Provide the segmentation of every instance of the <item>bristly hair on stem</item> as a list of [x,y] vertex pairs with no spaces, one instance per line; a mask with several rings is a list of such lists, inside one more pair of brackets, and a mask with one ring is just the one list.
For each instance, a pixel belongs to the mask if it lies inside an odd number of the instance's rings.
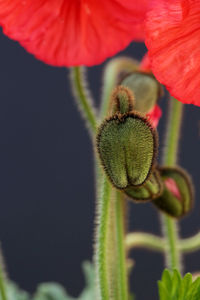
[[77,106],[82,116],[86,122],[86,125],[91,135],[93,135],[96,131],[97,121],[97,113],[95,108],[94,107],[94,102],[91,95],[88,85],[86,77],[86,71],[84,67],[74,67],[70,69],[70,76],[69,76],[71,84],[71,88],[75,99],[76,99]]

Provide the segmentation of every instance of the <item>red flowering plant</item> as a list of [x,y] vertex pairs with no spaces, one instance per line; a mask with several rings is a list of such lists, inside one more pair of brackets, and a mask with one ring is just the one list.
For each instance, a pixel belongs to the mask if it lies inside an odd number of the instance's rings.
[[[88,285],[79,298],[83,300],[127,300],[132,299],[128,277],[131,268],[129,252],[136,247],[145,248],[163,253],[166,258],[166,267],[170,270],[165,270],[159,285],[159,295],[161,300],[200,300],[200,277],[194,280],[189,272],[182,280],[180,272],[184,270],[181,258],[183,254],[200,248],[199,235],[185,239],[178,237],[178,221],[192,210],[194,194],[192,180],[187,172],[177,165],[177,154],[184,102],[200,105],[198,84],[199,50],[198,45],[200,33],[199,19],[200,15],[200,0],[145,0],[127,1],[117,0],[105,1],[85,0],[81,1],[73,0],[0,0],[0,24],[5,35],[17,41],[29,52],[49,65],[70,67],[70,80],[76,101],[85,120],[94,145],[97,194],[97,208],[95,236],[94,259],[93,264],[86,266],[86,272],[89,279]],[[92,66],[103,62],[128,46],[131,41],[145,42],[149,51],[140,63],[129,57],[116,57],[109,60],[104,70],[101,104],[98,112],[94,109],[87,82],[84,66]],[[127,201],[139,203],[151,202],[162,216],[163,236],[158,236],[143,232],[127,232]],[[164,94],[164,86],[172,96],[168,101],[169,105],[165,149],[162,166],[158,160],[158,137],[157,126],[162,113],[158,102]],[[31,298],[6,279],[1,266],[0,271],[0,300],[27,300]],[[33,300],[64,300],[71,299],[59,285],[47,284],[40,286]]]

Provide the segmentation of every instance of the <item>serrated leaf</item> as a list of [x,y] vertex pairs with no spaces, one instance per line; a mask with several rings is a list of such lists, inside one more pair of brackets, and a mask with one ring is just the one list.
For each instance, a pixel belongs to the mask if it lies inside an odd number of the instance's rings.
[[85,277],[86,282],[86,286],[78,298],[74,298],[68,295],[66,291],[60,284],[52,282],[53,283],[44,283],[40,284],[33,298],[33,300],[94,300],[95,298],[94,277],[94,272],[92,264],[89,262],[84,262],[83,265],[83,269]]
[[170,294],[169,296],[169,292],[166,287],[164,283],[160,281],[158,282],[159,292],[160,300],[169,300]]
[[200,278],[197,278],[191,285],[191,286],[188,293],[188,298],[191,300],[199,300],[200,298]]
[[200,278],[197,278],[193,283],[192,280],[192,276],[189,272],[182,278],[180,274],[177,270],[174,270],[172,274],[167,270],[164,270],[161,281],[158,282],[160,300],[200,300]]
[[167,269],[166,268],[163,272],[162,277],[162,281],[168,291],[171,287],[172,283],[172,281],[171,274],[169,270]]
[[180,273],[176,270],[173,271],[172,280],[172,287],[171,291],[172,299],[178,299],[179,295],[179,292],[182,279],[181,278]]
[[179,296],[178,300],[187,300],[188,298],[187,296],[190,285],[191,287],[192,281],[192,275],[189,273],[187,273],[184,277],[181,283]]
[[53,283],[44,283],[40,284],[33,299],[34,300],[73,300],[73,298],[69,297],[66,292],[65,290],[60,284],[52,282]]
[[[7,281],[6,290],[6,294],[8,299],[11,300],[30,300],[30,297],[28,293],[22,290],[14,283],[10,281],[8,283]],[[0,296],[0,300],[2,300],[1,294]]]

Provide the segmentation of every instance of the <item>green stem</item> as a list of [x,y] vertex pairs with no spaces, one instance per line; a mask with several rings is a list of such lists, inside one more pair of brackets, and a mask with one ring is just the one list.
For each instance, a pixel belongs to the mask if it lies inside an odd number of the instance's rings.
[[126,239],[126,244],[127,250],[131,250],[131,248],[144,248],[149,250],[161,252],[165,251],[165,241],[163,238],[155,236],[156,235],[140,232],[133,232],[135,233],[131,233],[127,234]]
[[190,253],[195,251],[200,250],[200,232],[195,235],[191,237],[180,240],[180,242],[179,246],[182,251],[182,252],[186,253]]
[[96,235],[96,255],[95,260],[97,276],[98,284],[98,295],[101,300],[109,300],[109,284],[107,276],[108,272],[107,255],[107,245],[109,229],[109,208],[111,192],[111,186],[106,177],[103,176],[102,188],[98,202],[97,213],[97,217],[98,225]]
[[124,217],[125,213],[125,200],[122,193],[121,192],[116,190],[116,200],[115,204],[116,218],[116,242],[117,260],[116,262],[117,266],[117,270],[118,282],[119,300],[128,300],[128,280],[126,261],[125,237],[125,221]]
[[3,266],[4,266],[2,254],[0,252],[0,291],[1,299],[3,300],[7,300],[7,297],[5,283],[5,279]]
[[87,81],[86,81],[84,72],[85,72],[83,67],[72,67],[70,71],[70,76],[71,84],[74,94],[76,100],[81,113],[86,121],[88,127],[90,131],[91,132],[95,134],[97,125],[96,122],[97,116],[96,118],[96,113],[93,107],[90,94],[88,89],[87,86]]
[[[163,164],[167,166],[172,166],[176,165],[177,160],[177,156],[179,141],[181,125],[183,111],[183,107],[182,103],[177,101],[176,99],[172,98],[169,104],[169,111],[167,133],[166,137],[165,150]],[[170,217],[166,215],[161,215],[163,227],[163,232],[165,236],[167,248],[166,246],[166,260],[168,268],[181,270],[181,253],[179,248],[177,245],[179,241],[178,232],[178,224],[175,220]]]

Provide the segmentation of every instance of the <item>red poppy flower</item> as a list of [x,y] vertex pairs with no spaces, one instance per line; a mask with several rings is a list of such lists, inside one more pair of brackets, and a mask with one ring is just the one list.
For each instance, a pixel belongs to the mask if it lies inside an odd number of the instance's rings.
[[144,40],[144,34],[143,26],[146,13],[150,4],[150,0],[137,0],[133,1],[113,0],[81,0],[0,0],[0,24],[3,28],[4,33],[13,39],[19,41],[24,48],[38,58],[49,64],[59,66],[92,65],[100,63],[107,58],[115,54],[126,47],[132,40]]
[[148,49],[151,62],[152,71],[160,82],[164,84],[173,96],[182,102],[187,103],[191,103],[200,106],[200,78],[199,74],[200,66],[200,0],[162,0],[149,12],[146,25],[146,44]]

